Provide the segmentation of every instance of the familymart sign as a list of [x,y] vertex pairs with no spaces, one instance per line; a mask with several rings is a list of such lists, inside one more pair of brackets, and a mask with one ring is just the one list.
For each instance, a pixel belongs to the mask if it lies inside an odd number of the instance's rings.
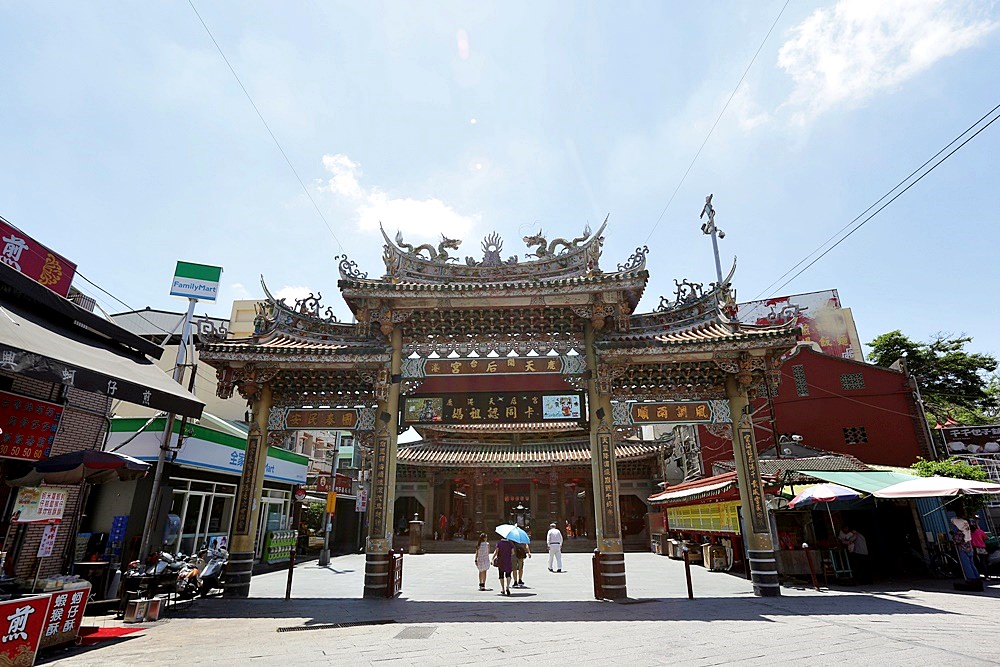
[[170,294],[175,296],[214,301],[217,297],[222,268],[213,266],[178,261],[172,283]]

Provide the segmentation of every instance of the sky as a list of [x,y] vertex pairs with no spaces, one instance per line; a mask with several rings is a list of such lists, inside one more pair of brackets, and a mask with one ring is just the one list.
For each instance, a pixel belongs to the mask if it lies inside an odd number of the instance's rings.
[[[262,297],[261,274],[273,294],[294,297],[317,291],[345,322],[351,314],[338,295],[337,256],[345,253],[372,277],[382,276],[380,223],[415,246],[447,236],[464,240],[458,256],[481,258],[480,240],[495,230],[504,240],[503,256],[530,253],[520,238],[541,230],[550,238],[572,238],[608,218],[602,268],[611,272],[640,246],[648,246],[649,284],[638,311],[649,312],[684,278],[707,284],[716,278],[711,243],[698,227],[705,196],[712,193],[724,266],[737,257],[737,300],[834,288],[853,311],[863,343],[892,329],[924,341],[937,332],[968,334],[972,350],[1000,355],[1000,309],[993,291],[998,282],[1000,122],[992,125],[786,287],[775,281],[1000,102],[1000,10],[995,2],[952,0],[696,2],[319,2],[255,3],[194,1],[130,3],[0,2],[0,215],[77,264],[79,272],[130,307],[183,311],[187,303],[167,293],[177,259],[223,266],[219,302],[200,304],[197,312],[227,317],[233,299]],[[111,313],[128,309],[79,278],[73,283]],[[256,111],[198,18],[200,14],[256,105]],[[778,21],[738,88],[737,84],[777,17]]]

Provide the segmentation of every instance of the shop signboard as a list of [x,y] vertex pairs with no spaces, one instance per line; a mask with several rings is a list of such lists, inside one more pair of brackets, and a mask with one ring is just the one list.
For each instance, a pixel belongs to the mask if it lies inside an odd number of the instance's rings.
[[414,424],[431,423],[454,424],[491,424],[532,422],[558,420],[563,421],[578,421],[584,418],[585,399],[582,392],[492,392],[488,393],[450,393],[437,395],[407,396],[403,404],[403,423]]
[[71,642],[75,640],[79,634],[85,610],[92,587],[88,584],[84,587],[52,593],[46,621],[42,634],[40,648],[45,648]]
[[30,398],[7,392],[0,391],[0,428],[3,432],[0,436],[0,457],[34,461],[48,457],[58,429],[64,406],[53,403]]
[[[172,461],[180,465],[240,475],[244,465],[246,440],[197,425],[189,427],[194,433],[186,438]],[[308,462],[306,457],[270,446],[267,453],[264,479],[292,484],[305,484]],[[117,451],[142,460],[151,461],[157,460],[164,424],[163,420],[158,420],[145,430]],[[136,422],[136,430],[146,420],[116,420],[108,444],[109,449],[122,444],[136,433],[130,425]],[[176,433],[171,442],[176,447]]]
[[62,519],[67,501],[68,489],[54,487],[21,487],[18,491],[11,517],[11,523],[59,524]]
[[326,504],[326,512],[332,515],[336,512],[336,505],[337,493],[332,491],[327,493]]
[[2,240],[2,251],[0,251],[0,261],[63,297],[67,297],[76,269],[76,265],[60,255],[52,251],[0,218],[0,240]]
[[36,556],[38,558],[46,558],[52,555],[59,527],[58,524],[50,524],[44,526],[43,532]]
[[353,488],[353,481],[349,476],[337,473],[334,477],[333,484],[333,491],[339,494],[346,495],[351,495]]
[[34,664],[35,658],[48,616],[52,598],[49,594],[39,596],[29,597],[0,603],[0,664],[29,666]]
[[949,454],[1000,454],[1000,424],[993,425],[946,427],[939,429],[944,439]]
[[355,500],[355,510],[359,513],[363,513],[367,511],[368,491],[364,488],[359,489],[359,490]]
[[218,290],[222,272],[222,267],[178,261],[175,270],[171,286],[170,295],[202,300],[215,301],[218,295]]
[[321,493],[326,493],[332,490],[332,475],[328,474],[320,474],[317,478],[316,490]]
[[801,329],[801,340],[817,343],[825,354],[864,362],[855,325],[849,310],[842,308],[837,290],[825,290],[810,293],[782,296],[738,304],[738,319],[745,324],[766,325],[783,324],[794,320]]

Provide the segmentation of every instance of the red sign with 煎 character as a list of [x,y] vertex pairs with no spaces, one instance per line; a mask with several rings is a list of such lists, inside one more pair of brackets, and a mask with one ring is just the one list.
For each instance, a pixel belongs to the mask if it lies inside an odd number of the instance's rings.
[[0,436],[0,457],[33,461],[48,457],[57,432],[63,409],[61,405],[0,391],[0,428],[3,432]]
[[9,665],[27,666],[33,665],[48,615],[51,596],[43,595],[0,603],[0,664]]
[[63,297],[67,296],[77,266],[60,255],[55,253],[0,218],[0,261],[39,283]]

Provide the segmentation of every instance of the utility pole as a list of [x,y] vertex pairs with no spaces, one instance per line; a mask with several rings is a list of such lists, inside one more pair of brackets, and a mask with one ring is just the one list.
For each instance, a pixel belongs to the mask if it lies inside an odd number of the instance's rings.
[[701,213],[700,219],[707,217],[707,221],[701,225],[701,229],[704,234],[711,236],[713,245],[714,256],[717,274],[717,284],[721,285],[722,281],[722,274],[720,257],[718,245],[718,239],[725,238],[725,232],[715,226],[715,210],[712,204],[713,193],[706,197],[705,204]]
[[[169,450],[173,426],[176,419],[176,414],[170,413],[167,418],[154,475],[150,499],[139,552],[139,559],[144,560],[149,553],[155,521],[159,514],[160,496],[163,474],[166,463],[166,455]],[[191,324],[197,299],[189,297],[189,305],[183,322],[182,335],[178,350],[173,376],[174,381],[179,384],[183,383],[186,355],[191,333]]]

